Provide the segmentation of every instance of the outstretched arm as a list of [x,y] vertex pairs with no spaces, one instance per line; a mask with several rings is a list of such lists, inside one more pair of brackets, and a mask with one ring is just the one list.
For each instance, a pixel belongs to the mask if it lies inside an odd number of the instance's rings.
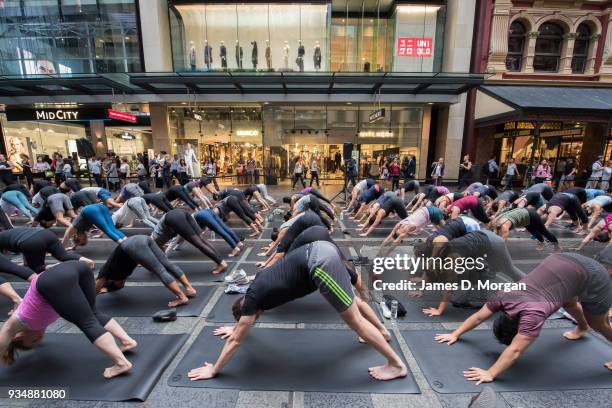
[[77,232],[75,227],[73,225],[69,225],[69,226],[66,230],[62,240],[62,244],[65,246],[66,246],[71,236],[72,236]]
[[231,359],[238,350],[244,340],[247,336],[256,319],[255,315],[251,316],[242,316],[229,337],[224,346],[219,357],[214,365],[207,362],[200,368],[193,369],[187,374],[191,381],[210,379],[216,376],[220,371]]
[[439,334],[435,336],[435,340],[439,343],[447,343],[449,346],[456,342],[462,335],[474,329],[493,315],[493,313],[485,304],[480,310],[473,314],[462,323],[455,331],[450,334]]

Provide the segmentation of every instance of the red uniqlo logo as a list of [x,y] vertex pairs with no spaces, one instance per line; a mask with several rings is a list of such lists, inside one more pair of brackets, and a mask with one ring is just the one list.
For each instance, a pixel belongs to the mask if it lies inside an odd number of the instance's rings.
[[400,37],[398,39],[397,56],[404,57],[431,57],[433,53],[433,40],[430,38],[412,38]]

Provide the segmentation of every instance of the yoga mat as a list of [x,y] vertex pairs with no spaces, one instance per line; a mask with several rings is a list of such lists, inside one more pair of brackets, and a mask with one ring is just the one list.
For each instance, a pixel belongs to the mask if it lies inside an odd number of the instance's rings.
[[20,353],[14,365],[7,367],[3,365],[0,368],[0,387],[36,388],[47,387],[53,388],[68,387],[69,399],[88,401],[125,401],[132,400],[145,401],[165,369],[189,336],[184,334],[178,335],[134,335],[133,338],[140,344],[136,349],[126,352],[126,357],[133,363],[131,373],[108,380],[103,377],[104,368],[112,366],[111,360],[93,346],[83,334],[78,334],[46,334],[43,343],[36,349]]
[[359,234],[362,232],[358,229],[354,228],[347,228],[347,232],[349,233],[351,237],[356,238],[363,238],[367,239],[368,238],[383,239],[387,237],[392,230],[392,228],[377,228],[371,233],[366,237],[361,237]]
[[[612,358],[612,349],[610,345],[590,335],[579,341],[571,341],[564,339],[561,334],[569,329],[543,329],[539,337],[519,359],[516,363],[489,385],[499,392],[558,391],[585,389],[612,389],[611,373],[602,365]],[[433,336],[441,331],[402,331],[402,334],[428,382],[434,390],[440,393],[459,393],[478,392],[485,384],[478,386],[464,379],[462,372],[470,367],[489,368],[495,361],[505,346],[497,342],[490,330],[473,330],[465,335],[456,343],[451,346],[436,343]]]
[[[147,317],[152,315],[161,310],[168,309],[167,303],[173,299],[174,295],[164,286],[127,286],[120,290],[109,293],[98,295],[96,298],[96,309],[111,316],[132,317]],[[199,316],[210,298],[216,287],[212,286],[193,286],[197,291],[197,296],[190,299],[188,304],[176,308],[178,316],[185,317]]]
[[[186,263],[179,260],[173,260],[173,263],[180,267],[192,284],[194,283],[213,282],[221,282],[227,272],[214,275],[210,272],[217,266],[213,261],[203,262],[192,262]],[[128,282],[162,283],[156,274],[140,266],[139,265],[128,279]],[[228,264],[226,271],[231,271],[235,265],[235,261],[226,261]],[[100,264],[97,269],[101,268]]]
[[[332,306],[321,296],[319,292],[315,292],[307,296],[285,304],[277,308],[264,312],[257,321],[261,323],[284,323],[295,324],[299,323],[312,324],[343,324],[344,322]],[[231,310],[233,304],[240,295],[223,295],[218,301],[207,318],[207,321],[218,323],[233,323],[234,319]]]
[[[190,381],[186,374],[192,369],[201,366],[204,361],[215,362],[225,342],[212,335],[213,327],[205,327],[170,377],[168,382],[169,386],[271,391],[295,391],[314,392],[415,394],[421,393],[411,373],[404,378],[391,381],[377,381],[369,376],[368,367],[384,364],[384,358],[369,346],[358,342],[356,334],[349,330],[297,329],[273,329],[253,328],[231,361],[216,378],[204,381]],[[397,342],[394,337],[390,344],[401,355]]]

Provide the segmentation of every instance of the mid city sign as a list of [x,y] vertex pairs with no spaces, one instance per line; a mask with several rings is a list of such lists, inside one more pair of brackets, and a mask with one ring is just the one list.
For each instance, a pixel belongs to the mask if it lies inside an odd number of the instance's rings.
[[108,120],[107,109],[74,107],[61,107],[57,108],[37,108],[33,109],[23,108],[6,108],[7,121],[47,121],[51,122],[56,121],[79,121],[102,120]]
[[64,121],[79,121],[79,110],[68,110],[64,109],[50,110],[43,109],[45,110],[35,110],[36,120],[51,121],[57,120]]

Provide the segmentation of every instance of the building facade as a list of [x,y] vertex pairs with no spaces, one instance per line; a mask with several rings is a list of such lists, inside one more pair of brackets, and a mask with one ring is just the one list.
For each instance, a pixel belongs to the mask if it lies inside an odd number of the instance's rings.
[[[164,0],[30,1],[1,2],[0,17],[0,101],[6,109],[0,120],[7,153],[15,159],[21,151],[33,157],[56,152],[78,156],[75,139],[88,137],[100,155],[108,150],[129,158],[160,151],[180,155],[190,144],[201,162],[214,157],[223,173],[232,174],[241,160],[253,155],[260,167],[271,169],[279,176],[286,175],[291,157],[318,158],[324,175],[338,169],[335,158],[343,155],[346,143],[363,166],[390,155],[416,155],[420,178],[428,177],[430,163],[439,156],[447,159],[447,178],[456,178],[460,155],[468,90],[482,83],[483,75],[469,74],[477,0],[419,1],[362,1],[252,2]],[[47,116],[38,111],[71,110],[76,116]],[[126,118],[109,117],[109,111],[127,113]]]
[[612,155],[611,137],[612,109],[612,1],[524,1],[496,0],[480,2],[476,26],[483,35],[483,41],[475,41],[472,65],[473,72],[485,72],[489,75],[483,88],[469,92],[464,151],[473,155],[477,163],[484,163],[494,156],[503,165],[513,158],[525,174],[529,173],[531,164],[547,159],[558,178],[569,159],[578,160],[580,175],[602,154],[607,161]]

